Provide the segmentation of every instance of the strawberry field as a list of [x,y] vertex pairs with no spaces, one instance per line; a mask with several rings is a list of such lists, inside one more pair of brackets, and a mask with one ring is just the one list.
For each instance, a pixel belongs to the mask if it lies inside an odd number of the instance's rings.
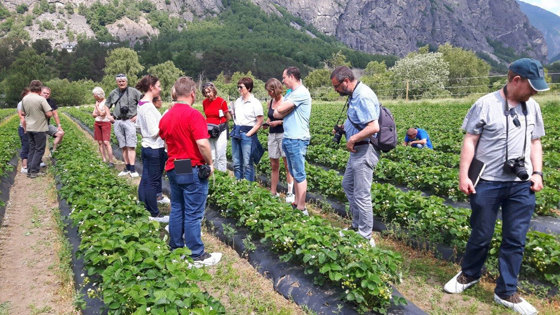
[[[223,308],[218,301],[198,290],[195,283],[207,277],[204,272],[187,269],[181,264],[173,266],[169,261],[177,261],[176,253],[169,253],[158,233],[158,224],[135,220],[144,211],[133,204],[134,190],[114,195],[111,190],[100,195],[88,193],[89,189],[115,180],[110,170],[102,170],[108,174],[95,177],[98,159],[86,145],[77,143],[81,155],[60,153],[57,171],[63,185],[61,195],[69,201],[74,210],[73,216],[83,236],[81,249],[88,264],[88,274],[99,277],[101,284],[95,293],[115,312],[140,312],[144,309],[179,312],[188,304],[203,313],[223,312]],[[262,186],[236,181],[226,174],[217,174],[211,184],[208,203],[224,217],[233,219],[238,227],[247,229],[253,239],[264,243],[283,260],[302,266],[318,285],[329,283],[344,292],[341,298],[361,312],[370,310],[384,312],[393,305],[406,303],[405,299],[392,297],[391,284],[399,283],[403,261],[398,252],[379,248],[370,248],[352,232],[339,235],[339,225],[317,216],[305,217],[271,196],[264,186],[270,173],[266,152],[257,170],[263,180]],[[409,126],[417,126],[428,130],[435,150],[421,150],[401,146],[383,155],[375,171],[371,193],[374,213],[387,227],[383,235],[408,244],[422,244],[433,250],[442,245],[452,249],[456,260],[464,248],[470,232],[468,220],[470,213],[465,197],[457,188],[459,154],[463,135],[459,127],[471,103],[416,103],[412,104],[387,104],[395,116],[400,138]],[[322,198],[317,207],[329,212],[329,204],[344,204],[345,196],[341,186],[342,176],[348,156],[344,143],[337,145],[332,142],[332,127],[339,114],[341,103],[314,103],[310,127],[312,138],[307,157],[308,189],[311,194]],[[545,189],[537,195],[537,216],[557,217],[560,198],[559,145],[554,141],[560,120],[560,110],[555,102],[542,102],[542,107],[547,135],[543,140],[544,156]],[[552,289],[560,286],[560,240],[557,234],[529,231],[521,277],[535,279]],[[489,257],[488,270],[491,276],[496,274],[495,266],[501,238],[501,226],[498,221]],[[66,113],[86,126],[94,125],[90,107],[63,109]],[[103,203],[115,205],[114,198],[131,204],[121,210],[111,211],[111,225],[104,227],[102,219],[105,215]],[[85,163],[94,168],[77,177],[69,169]],[[188,284],[188,290],[166,295],[174,288]],[[115,225],[114,216],[120,213],[127,216],[121,222]],[[259,132],[259,140],[266,147],[266,132]],[[148,270],[151,277],[141,276]]]

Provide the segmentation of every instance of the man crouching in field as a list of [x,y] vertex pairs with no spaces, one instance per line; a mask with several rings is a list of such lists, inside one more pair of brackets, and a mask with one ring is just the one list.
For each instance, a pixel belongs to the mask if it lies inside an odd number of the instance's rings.
[[215,265],[220,261],[222,253],[206,253],[201,237],[201,224],[208,194],[208,178],[214,170],[206,121],[200,112],[192,107],[196,97],[195,81],[188,77],[180,77],[173,86],[173,94],[176,102],[161,119],[159,125],[159,136],[167,143],[168,157],[165,167],[169,180],[171,191],[171,210],[169,222],[170,245],[171,249],[187,246],[190,250],[192,258],[196,267]]
[[[536,314],[537,310],[528,302],[519,296],[517,289],[518,277],[522,261],[527,232],[535,206],[535,193],[543,189],[542,170],[542,148],[540,138],[545,134],[541,111],[538,103],[530,97],[549,88],[544,79],[544,69],[540,62],[532,59],[524,58],[512,63],[509,68],[508,82],[504,88],[480,98],[471,108],[464,119],[462,128],[466,131],[461,152],[459,174],[459,189],[469,195],[472,212],[470,222],[472,230],[461,265],[462,270],[443,287],[447,293],[460,293],[479,281],[482,267],[485,262],[494,232],[498,212],[501,207],[502,215],[502,238],[498,260],[499,275],[494,292],[494,299],[496,303],[506,306],[521,314]],[[479,167],[481,174],[477,184],[475,178],[469,178],[469,169],[472,166],[485,164],[485,168]]]

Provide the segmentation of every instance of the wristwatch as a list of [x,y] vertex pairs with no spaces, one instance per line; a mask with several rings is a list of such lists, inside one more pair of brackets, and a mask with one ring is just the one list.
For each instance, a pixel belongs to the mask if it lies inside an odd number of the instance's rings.
[[545,178],[543,176],[543,172],[537,171],[535,171],[531,174],[535,175],[533,174],[537,174],[541,176],[541,178]]

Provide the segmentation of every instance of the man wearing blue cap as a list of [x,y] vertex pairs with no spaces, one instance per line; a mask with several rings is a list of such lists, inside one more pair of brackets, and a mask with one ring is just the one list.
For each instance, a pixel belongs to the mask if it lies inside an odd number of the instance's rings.
[[[496,284],[494,299],[497,303],[508,307],[521,314],[536,314],[537,310],[517,293],[517,280],[523,257],[526,235],[535,206],[535,193],[543,189],[542,168],[542,148],[540,138],[545,134],[541,111],[538,104],[531,96],[549,89],[544,77],[544,68],[538,60],[523,58],[512,63],[509,68],[508,82],[504,88],[480,98],[471,108],[464,119],[462,127],[466,132],[461,152],[459,171],[459,189],[469,196],[472,211],[470,222],[472,230],[461,265],[462,270],[443,287],[447,293],[459,293],[478,282],[489,250],[499,209],[502,211],[502,238],[498,260],[499,277]],[[480,177],[477,183],[469,174],[469,168],[478,165]]]

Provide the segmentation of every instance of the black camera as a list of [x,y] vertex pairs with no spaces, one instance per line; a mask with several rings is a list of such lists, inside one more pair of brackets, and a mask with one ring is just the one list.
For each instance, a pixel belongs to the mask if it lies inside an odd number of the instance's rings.
[[345,133],[344,129],[340,126],[339,125],[335,125],[334,127],[334,131],[333,142],[337,144],[339,144],[341,140],[342,135]]
[[211,168],[209,165],[206,164],[198,166],[198,177],[201,179],[208,179],[211,173]]
[[525,161],[524,157],[519,157],[515,159],[510,159],[506,161],[504,165],[504,169],[511,172],[521,179],[522,180],[527,180],[529,177],[527,170],[525,167]]
[[123,118],[125,118],[129,112],[129,110],[128,106],[121,106],[120,109],[120,116]]

